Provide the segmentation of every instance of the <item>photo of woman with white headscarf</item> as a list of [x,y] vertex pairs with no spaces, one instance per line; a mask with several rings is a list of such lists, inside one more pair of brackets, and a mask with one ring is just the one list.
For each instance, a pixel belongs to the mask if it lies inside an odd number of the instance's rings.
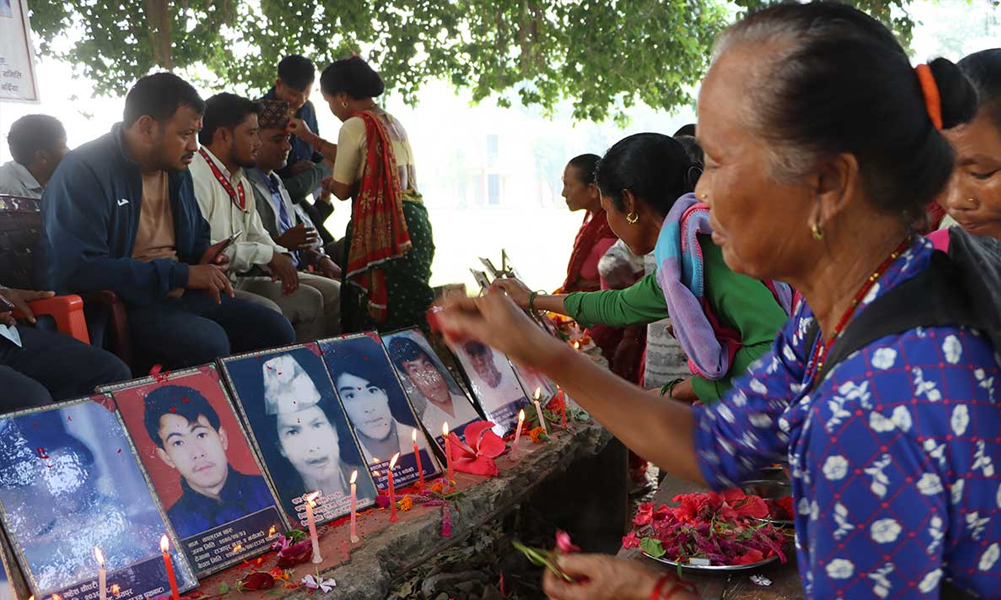
[[261,452],[267,469],[285,509],[294,521],[302,522],[306,519],[303,496],[314,491],[321,491],[314,511],[317,523],[326,522],[347,514],[350,509],[350,478],[353,471],[358,470],[358,508],[370,506],[374,501],[376,493],[343,410],[337,398],[316,347],[312,344],[269,352],[223,359],[223,366],[234,395],[249,422],[252,435]]

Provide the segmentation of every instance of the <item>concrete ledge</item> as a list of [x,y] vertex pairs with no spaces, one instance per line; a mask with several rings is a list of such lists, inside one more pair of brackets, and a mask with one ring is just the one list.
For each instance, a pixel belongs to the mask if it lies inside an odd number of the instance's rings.
[[[506,455],[496,459],[500,474],[494,479],[456,473],[457,485],[464,495],[451,506],[452,537],[441,538],[441,507],[415,506],[411,511],[399,513],[399,522],[389,523],[389,510],[377,509],[359,515],[358,526],[362,541],[353,545],[349,542],[348,524],[344,523],[320,528],[320,546],[324,561],[318,565],[307,563],[296,567],[293,582],[298,583],[301,578],[318,570],[323,577],[336,579],[337,587],[326,595],[300,588],[279,596],[272,589],[266,597],[302,600],[318,596],[339,600],[384,599],[388,594],[394,580],[450,546],[462,543],[468,534],[492,519],[511,511],[530,498],[541,485],[567,472],[576,463],[594,458],[607,447],[613,437],[597,424],[571,423],[568,431],[556,429],[549,443],[533,444],[527,439],[521,439],[517,461]],[[222,583],[235,591],[236,583],[251,569],[238,567],[205,579],[197,591],[208,596],[218,594]],[[272,551],[255,570],[267,571],[274,567],[276,559]],[[263,598],[266,592],[248,592],[240,597]]]

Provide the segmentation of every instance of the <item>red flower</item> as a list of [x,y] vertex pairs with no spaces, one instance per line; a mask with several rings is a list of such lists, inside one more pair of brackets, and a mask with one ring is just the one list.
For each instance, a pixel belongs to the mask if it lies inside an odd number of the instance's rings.
[[580,552],[580,548],[572,543],[570,535],[563,531],[557,529],[556,536],[556,546],[559,552],[566,554],[577,552]]
[[768,516],[769,512],[768,507],[761,497],[752,495],[753,496],[747,496],[741,501],[737,502],[734,506],[737,516],[741,518],[764,518]]
[[762,561],[764,557],[763,553],[759,550],[755,549],[750,549],[742,555],[735,558],[732,563],[734,565],[739,565],[750,564]]
[[506,449],[506,443],[491,430],[495,425],[486,421],[476,421],[465,426],[464,433],[468,445],[464,443],[452,431],[449,435],[453,465],[456,470],[467,473],[485,476],[497,476],[499,472],[493,459],[502,454]]
[[[253,591],[270,589],[274,587],[275,583],[275,578],[270,573],[262,572],[252,572],[245,576],[239,583],[242,590],[249,590]],[[310,553],[312,551],[310,547]]]
[[622,545],[623,549],[627,549],[636,548],[640,547],[640,539],[637,535],[635,531],[630,531],[627,535],[622,538]]
[[302,563],[306,562],[312,558],[312,544],[310,539],[306,539],[299,542],[292,544],[278,553],[277,562],[277,566],[283,569],[290,568]]
[[665,505],[655,508],[653,503],[643,503],[638,508],[635,516],[633,522],[635,526],[642,526],[666,519],[673,511]]

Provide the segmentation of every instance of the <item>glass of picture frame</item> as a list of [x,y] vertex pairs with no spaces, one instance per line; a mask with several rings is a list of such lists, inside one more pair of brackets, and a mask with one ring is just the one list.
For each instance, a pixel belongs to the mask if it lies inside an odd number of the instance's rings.
[[[148,598],[171,593],[166,568],[160,548],[160,538],[169,532],[165,515],[134,453],[110,396],[99,396],[13,413],[0,418],[0,519],[10,538],[11,547],[32,594],[37,598],[48,598],[56,594],[64,598],[80,597],[97,589],[97,567],[93,550],[98,547],[104,555],[108,587],[118,586],[117,600]],[[174,537],[170,551],[180,593],[197,587],[196,575]]]
[[467,424],[483,418],[474,404],[448,370],[421,331],[417,327],[383,335],[382,339],[395,369],[422,425],[439,446],[439,450],[444,454],[444,437],[442,433],[442,425],[448,422],[449,430],[465,441],[464,431]]
[[166,512],[170,523],[199,576],[215,573],[269,550],[275,532],[288,528],[288,523],[271,488],[215,366],[207,365],[156,377],[150,377],[100,389],[111,393],[138,455]]
[[322,495],[315,500],[314,517],[318,525],[350,514],[350,478],[353,471],[357,471],[357,510],[363,510],[375,504],[376,488],[343,408],[335,392],[317,344],[304,344],[228,357],[219,360],[226,383],[245,421],[251,441],[263,460],[265,472],[292,522],[304,525],[307,521],[304,496],[319,490]]
[[319,341],[323,358],[337,393],[346,411],[377,484],[382,491],[388,489],[388,470],[391,457],[396,453],[400,455],[393,470],[394,483],[398,490],[419,481],[418,460],[413,446],[416,442],[420,456],[420,465],[425,478],[437,476],[441,471],[402,385],[378,334],[369,333]]
[[468,339],[456,345],[454,351],[472,392],[487,419],[495,424],[494,431],[499,435],[503,436],[517,428],[518,414],[519,410],[531,404],[528,395],[518,379],[511,362],[506,355],[476,340]]

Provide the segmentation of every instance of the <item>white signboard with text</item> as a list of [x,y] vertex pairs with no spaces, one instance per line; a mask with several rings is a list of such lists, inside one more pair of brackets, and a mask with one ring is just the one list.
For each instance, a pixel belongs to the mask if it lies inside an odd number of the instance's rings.
[[39,98],[33,54],[31,46],[30,27],[26,0],[0,0],[0,100],[10,100],[30,102],[38,102]]

